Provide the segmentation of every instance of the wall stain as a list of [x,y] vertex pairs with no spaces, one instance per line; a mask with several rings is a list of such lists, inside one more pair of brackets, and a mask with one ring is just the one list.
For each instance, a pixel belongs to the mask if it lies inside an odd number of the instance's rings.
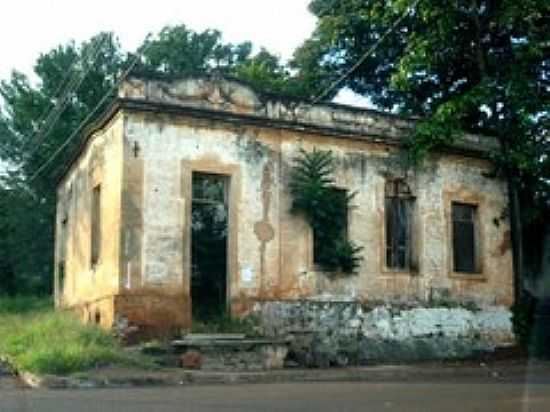
[[498,249],[499,253],[499,256],[503,256],[510,250],[512,245],[511,234],[510,230],[508,230],[504,232],[503,237]]
[[262,205],[263,215],[262,219],[254,224],[254,232],[260,243],[259,249],[260,255],[260,270],[261,278],[260,290],[264,291],[265,265],[265,255],[267,243],[273,239],[275,234],[273,227],[270,222],[269,217],[272,192],[271,190],[273,166],[271,160],[264,165],[262,174],[261,189]]
[[241,159],[250,164],[254,164],[260,162],[268,156],[272,155],[272,151],[267,144],[264,143],[259,140],[257,134],[251,131],[239,133],[236,137],[236,144],[239,156]]

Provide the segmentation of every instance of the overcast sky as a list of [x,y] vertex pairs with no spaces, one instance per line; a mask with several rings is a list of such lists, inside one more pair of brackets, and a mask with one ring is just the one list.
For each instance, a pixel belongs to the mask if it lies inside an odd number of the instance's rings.
[[[290,58],[294,49],[300,45],[313,31],[317,19],[307,11],[308,0],[158,0],[148,1],[96,0],[13,0],[2,5],[2,21],[0,25],[0,79],[7,79],[14,68],[31,75],[33,64],[41,52],[46,52],[57,45],[66,43],[72,39],[78,42],[85,40],[101,31],[112,31],[116,33],[124,49],[130,51],[138,47],[148,33],[155,33],[168,24],[184,24],[197,32],[214,27],[222,32],[224,41],[234,43],[250,40],[257,47],[264,47],[285,59]],[[360,105],[363,101],[345,92],[337,101]]]
[[71,39],[82,41],[101,31],[114,31],[118,36],[125,50],[134,50],[149,32],[157,33],[164,25],[183,23],[197,32],[209,28],[217,28],[223,33],[224,41],[233,42],[251,41],[258,46],[262,46],[284,58],[289,58],[296,47],[312,33],[316,18],[307,11],[308,0],[155,0],[151,1],[81,0],[14,0],[2,5],[2,21],[0,25],[0,79],[6,79],[14,68],[29,73],[32,69],[32,65],[41,52],[45,52],[59,44],[63,44]]
[[[213,27],[222,32],[224,41],[235,43],[250,40],[257,47],[263,47],[285,59],[289,59],[294,51],[313,31],[317,19],[307,11],[308,0],[155,0],[151,1],[103,0],[15,0],[2,3],[2,20],[0,24],[0,79],[8,79],[12,70],[16,69],[32,76],[33,64],[39,56],[60,44],[64,44],[71,40],[81,42],[102,31],[114,31],[125,50],[131,51],[137,48],[148,33],[157,33],[164,25],[181,23],[198,32]],[[368,101],[348,91],[342,91],[335,101],[360,106],[368,105]],[[0,158],[0,172],[4,168]]]

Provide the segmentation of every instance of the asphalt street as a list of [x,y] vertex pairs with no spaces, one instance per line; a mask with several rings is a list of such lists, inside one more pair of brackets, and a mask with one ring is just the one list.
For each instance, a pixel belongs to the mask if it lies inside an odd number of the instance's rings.
[[225,385],[211,386],[191,386],[133,389],[43,390],[29,390],[6,385],[0,389],[0,412],[98,412],[115,411],[119,412],[218,411],[351,411],[452,411],[550,412],[550,383],[465,382],[455,383],[451,382],[433,383],[369,383],[361,382]]

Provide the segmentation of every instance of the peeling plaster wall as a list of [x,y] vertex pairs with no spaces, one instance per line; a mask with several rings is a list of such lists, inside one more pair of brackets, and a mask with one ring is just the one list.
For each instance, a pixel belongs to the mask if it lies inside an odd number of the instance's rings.
[[[509,222],[502,216],[508,202],[504,182],[486,177],[492,165],[476,155],[433,154],[419,170],[404,169],[399,141],[407,136],[412,124],[409,120],[338,106],[280,101],[262,96],[236,82],[208,80],[188,80],[172,83],[131,81],[124,83],[119,95],[124,103],[112,121],[95,134],[59,186],[56,261],[65,260],[66,273],[63,291],[56,284],[59,305],[78,306],[88,319],[97,310],[103,313],[101,324],[136,323],[147,329],[163,324],[166,328],[191,326],[190,273],[191,178],[193,172],[219,173],[229,176],[228,299],[233,314],[248,314],[258,301],[284,302],[305,299],[349,300],[370,304],[418,304],[438,302],[473,303],[483,307],[512,304],[513,290]],[[363,248],[363,259],[357,275],[340,277],[321,273],[313,263],[312,233],[302,216],[290,215],[289,176],[293,161],[300,149],[332,150],[337,161],[336,185],[356,194],[349,215],[349,238]],[[413,233],[415,264],[411,271],[397,272],[385,268],[384,187],[387,178],[405,178],[415,197]],[[450,211],[452,201],[471,203],[478,205],[480,274],[453,274]],[[94,272],[90,268],[90,195],[94,182],[102,183],[102,260]],[[487,149],[495,142],[475,136],[465,136],[454,149],[476,146]],[[63,233],[62,220],[68,211],[67,233]]]
[[[506,193],[504,183],[482,176],[490,170],[489,162],[450,155],[433,157],[424,169],[416,172],[400,170],[398,149],[378,144],[263,128],[231,125],[153,114],[128,116],[125,138],[126,146],[139,145],[143,159],[143,230],[142,263],[143,283],[147,285],[170,285],[181,287],[184,295],[188,297],[189,261],[189,228],[190,182],[192,170],[228,174],[231,178],[230,188],[229,293],[234,313],[248,312],[255,300],[282,300],[324,296],[355,298],[361,301],[420,302],[439,298],[483,304],[510,304],[512,300],[511,256],[508,241],[508,223],[501,220],[497,226],[492,220],[499,219],[506,205]],[[291,200],[286,189],[292,161],[300,149],[310,150],[314,147],[333,151],[337,160],[336,184],[356,194],[349,218],[349,237],[364,248],[364,260],[357,275],[333,279],[317,270],[312,263],[312,233],[303,218],[289,214]],[[384,186],[387,176],[406,175],[416,195],[415,241],[418,257],[418,270],[398,274],[384,267]],[[478,203],[482,248],[483,272],[475,275],[453,274],[451,266],[450,201],[465,201]]]
[[[119,284],[119,256],[121,216],[122,156],[122,141],[123,119],[119,114],[105,128],[97,132],[59,185],[57,195],[55,289],[57,305],[61,307],[76,307],[86,320],[99,321],[102,325],[111,326],[113,319],[110,297],[118,292]],[[94,268],[91,264],[91,194],[94,187],[101,184],[101,233],[100,260]],[[96,310],[89,307],[90,305],[101,306],[106,309],[99,311],[99,318],[96,317]],[[61,279],[59,262],[64,262],[64,279]]]
[[[185,306],[189,307],[190,237],[191,178],[193,172],[221,173],[229,176],[229,246],[228,263],[230,275],[228,281],[230,297],[237,307],[244,297],[261,295],[266,291],[277,287],[279,271],[279,251],[277,231],[279,216],[278,200],[280,187],[277,177],[279,173],[278,156],[276,152],[277,140],[272,138],[261,143],[250,131],[229,130],[198,127],[176,123],[152,116],[130,115],[128,119],[125,134],[125,145],[129,147],[139,146],[143,165],[143,214],[141,251],[136,251],[135,256],[141,256],[141,283],[129,288],[150,287],[161,289],[180,290],[186,301]],[[250,279],[244,279],[240,275],[246,272],[252,275]],[[130,261],[132,268],[137,265]]]
[[[407,137],[415,124],[410,119],[370,110],[356,108],[342,105],[322,103],[314,104],[304,100],[299,100],[259,93],[246,84],[237,80],[221,78],[214,76],[192,77],[179,79],[169,82],[160,80],[133,78],[126,80],[119,89],[119,98],[144,101],[202,110],[210,110],[230,114],[245,115],[266,120],[310,126],[368,137],[370,141],[387,142],[397,142]],[[484,136],[465,134],[456,138],[454,144],[455,148],[484,149],[498,148],[498,142],[494,139]]]
[[304,300],[289,302],[262,302],[254,305],[254,312],[261,321],[265,334],[269,336],[287,336],[290,342],[289,358],[302,366],[311,367],[345,366],[349,364],[362,364],[378,361],[411,361],[435,359],[467,358],[478,352],[492,351],[497,347],[514,342],[510,309],[500,306],[488,306],[483,308],[410,306],[406,305],[380,305],[370,306],[352,301],[318,301]]

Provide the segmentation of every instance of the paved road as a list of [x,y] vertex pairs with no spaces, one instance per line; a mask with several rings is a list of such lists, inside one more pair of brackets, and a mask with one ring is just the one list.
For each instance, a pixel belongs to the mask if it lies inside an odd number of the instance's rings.
[[487,383],[320,383],[210,386],[188,386],[164,388],[83,390],[27,390],[7,388],[0,389],[0,412],[7,412],[100,412],[115,411],[119,412],[212,411],[339,411],[440,411],[451,412],[479,411],[520,412],[550,411],[550,384]]

